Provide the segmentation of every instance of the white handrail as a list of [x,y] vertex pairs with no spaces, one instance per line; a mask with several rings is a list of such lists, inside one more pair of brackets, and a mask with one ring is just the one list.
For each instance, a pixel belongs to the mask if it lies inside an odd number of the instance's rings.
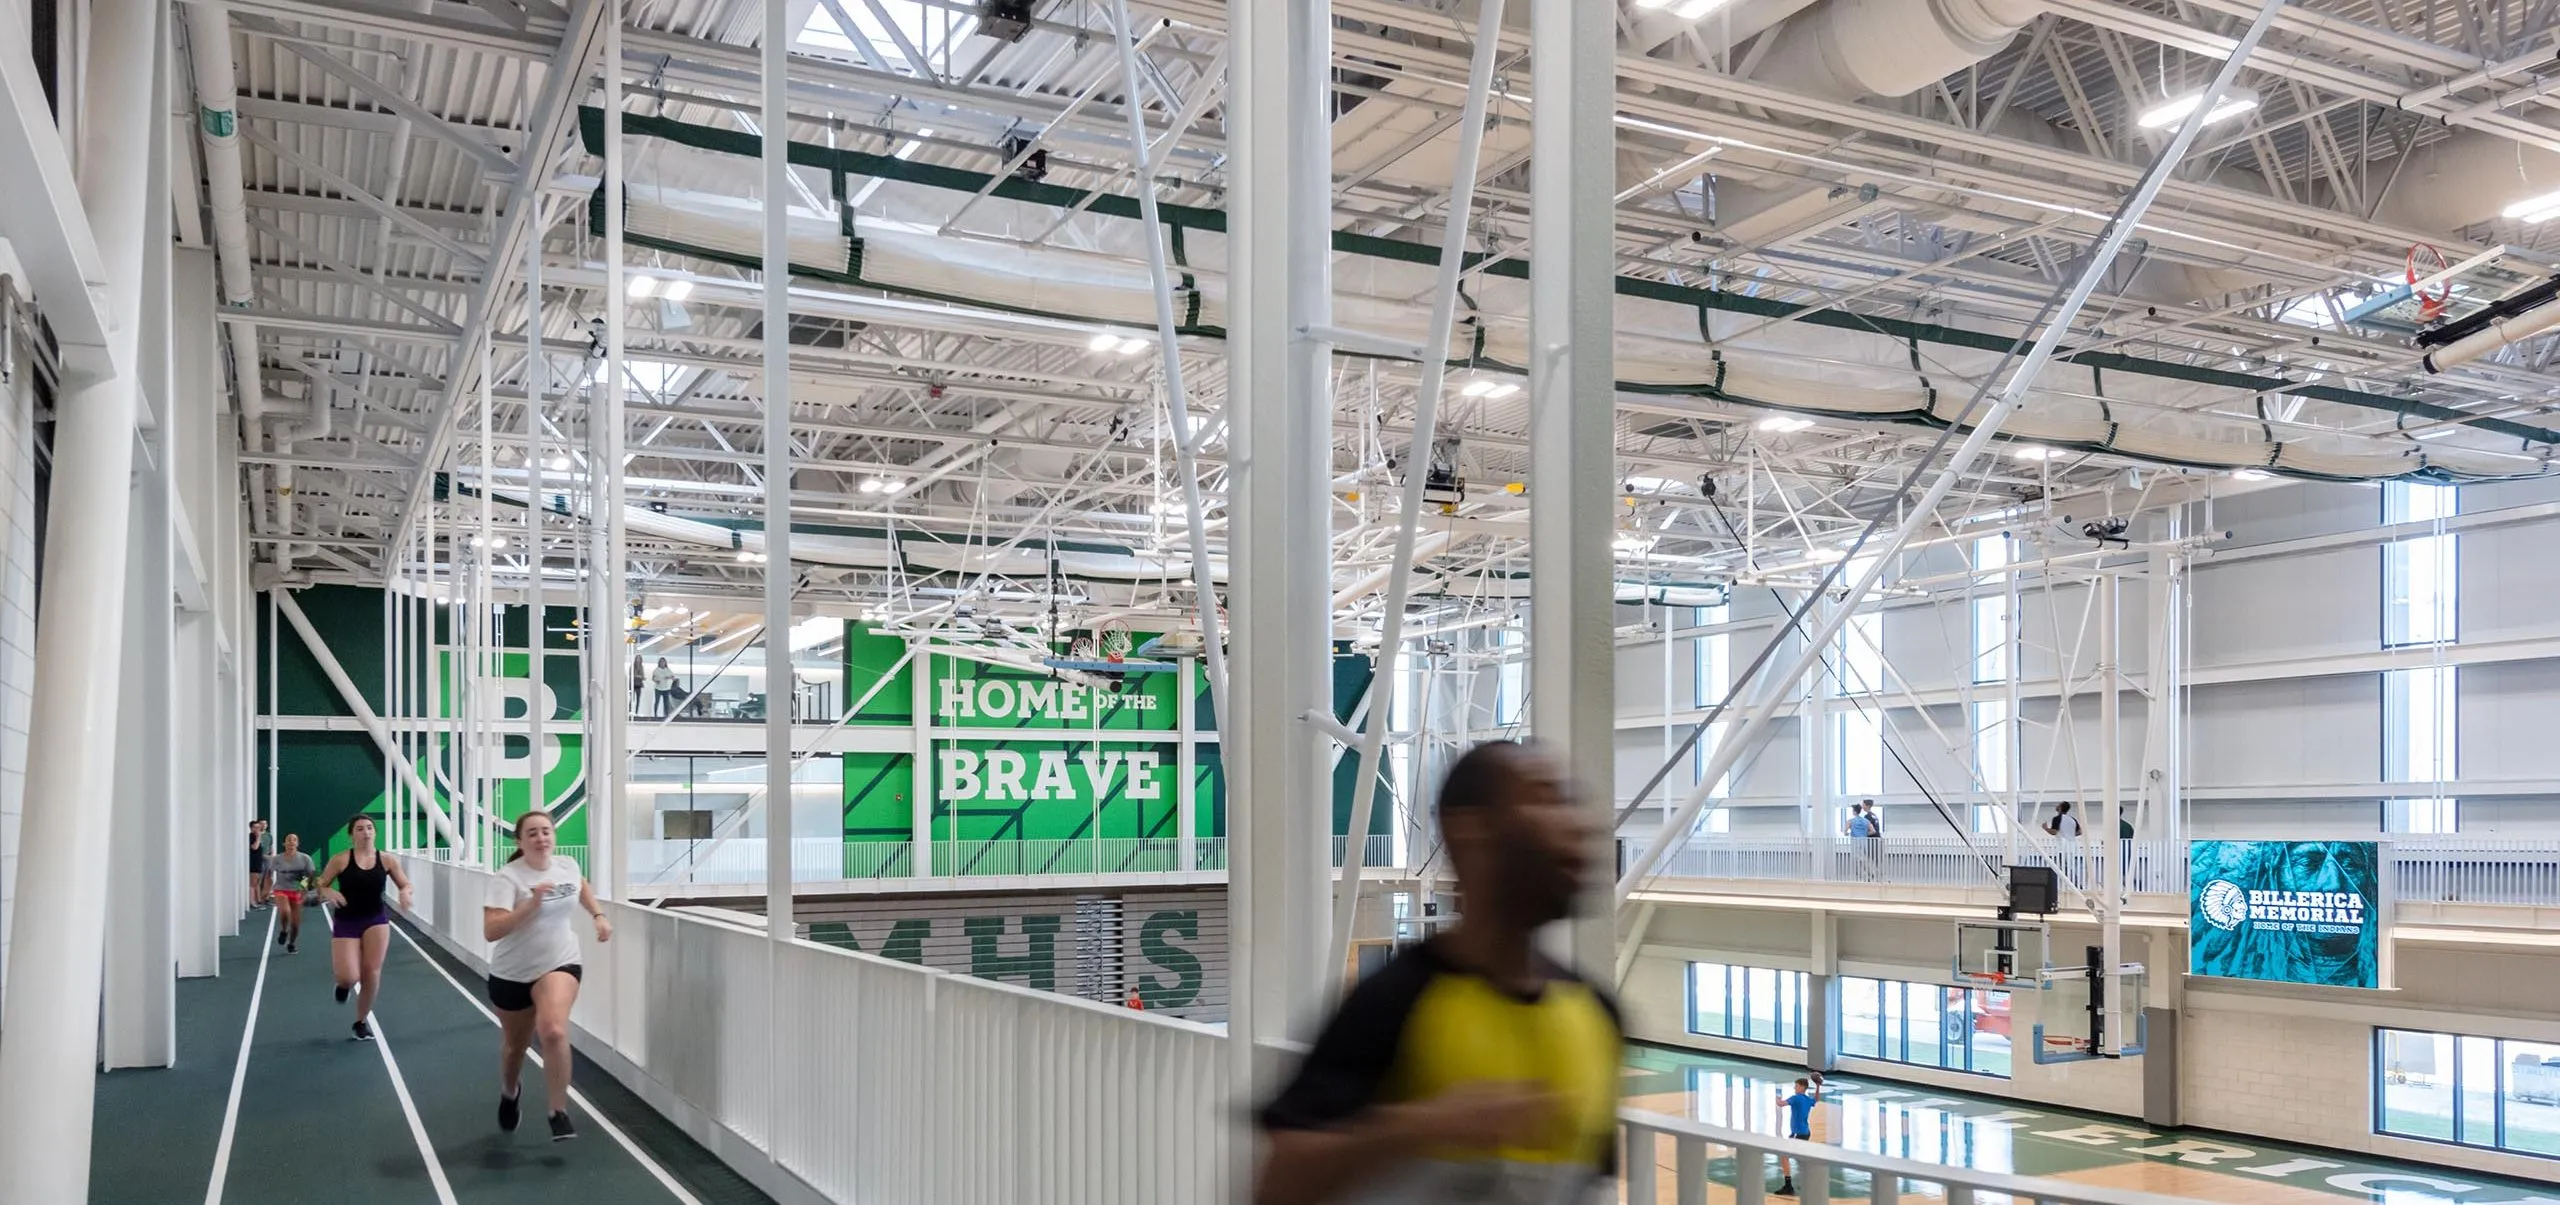
[[[1861,1172],[1871,1177],[1938,1186],[1949,1205],[1972,1205],[1983,1193],[2002,1194],[2014,1202],[2044,1205],[2193,1205],[2184,1199],[1920,1161],[1693,1121],[1631,1108],[1619,1112],[1624,1148],[1625,1201],[1655,1202],[1662,1149],[1668,1140],[1679,1205],[1705,1205],[1709,1147],[1723,1147],[1734,1154],[1733,1197],[1737,1205],[1761,1205],[1767,1198],[1768,1163],[1775,1157],[1791,1157],[1799,1163],[1794,1175],[1801,1203],[1823,1205],[1830,1200],[1829,1174],[1834,1170]],[[1900,1201],[1901,1191],[1870,1192],[1867,1200]]]

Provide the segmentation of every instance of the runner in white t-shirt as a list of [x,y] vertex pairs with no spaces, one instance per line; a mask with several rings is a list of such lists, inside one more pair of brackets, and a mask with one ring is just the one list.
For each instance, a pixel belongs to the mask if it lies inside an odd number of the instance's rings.
[[581,949],[572,909],[589,915],[598,942],[610,941],[612,927],[574,861],[555,854],[555,822],[548,812],[530,811],[516,821],[514,836],[519,849],[499,871],[484,907],[484,938],[490,942],[488,990],[502,1022],[500,1128],[512,1132],[519,1119],[520,1074],[528,1044],[538,1036],[543,1054],[550,1130],[555,1142],[577,1136],[566,1110],[573,1059],[567,1029],[582,977]]

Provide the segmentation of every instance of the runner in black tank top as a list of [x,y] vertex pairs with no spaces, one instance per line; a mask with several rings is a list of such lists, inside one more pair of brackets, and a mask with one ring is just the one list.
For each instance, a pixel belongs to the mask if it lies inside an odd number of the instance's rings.
[[384,898],[387,884],[399,887],[399,906],[404,912],[411,906],[411,887],[393,855],[374,849],[376,825],[370,817],[359,815],[346,826],[351,848],[331,858],[315,889],[332,905],[332,956],[337,1001],[343,1002],[360,985],[354,1033],[358,1040],[372,1040],[369,1019],[378,994],[380,971],[388,949],[389,917]]

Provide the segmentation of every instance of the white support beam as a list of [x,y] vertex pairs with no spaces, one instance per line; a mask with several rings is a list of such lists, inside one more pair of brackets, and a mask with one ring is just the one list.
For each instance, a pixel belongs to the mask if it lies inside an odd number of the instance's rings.
[[[1563,759],[1573,788],[1593,818],[1591,866],[1614,867],[1614,610],[1612,524],[1617,482],[1614,463],[1614,199],[1617,177],[1614,100],[1615,9],[1578,0],[1533,0],[1532,12],[1536,106],[1532,113],[1530,341],[1531,531],[1530,730]],[[1572,964],[1596,983],[1615,976],[1615,923],[1604,883],[1596,882],[1569,929]]]
[[[109,826],[117,746],[131,468],[140,387],[138,338],[150,207],[168,194],[150,192],[155,165],[135,152],[163,122],[151,103],[164,6],[144,0],[93,0],[78,209],[53,188],[69,179],[11,175],[0,208],[12,233],[76,239],[82,227],[96,232],[97,271],[55,294],[74,328],[97,342],[65,347],[67,387],[59,397],[43,576],[45,620],[38,628],[6,993],[0,1004],[0,1201],[67,1202],[88,1199],[106,918],[92,882],[96,834]],[[59,142],[40,129],[51,109],[32,86],[32,63],[16,53],[0,53],[11,96],[0,108],[0,171],[63,171]],[[19,154],[52,151],[39,162]]]
[[[1330,348],[1299,333],[1330,324],[1330,5],[1323,0],[1230,0],[1230,190],[1228,391],[1232,449],[1231,589],[1235,629],[1231,713],[1218,716],[1230,791],[1231,1033],[1237,1085],[1245,1099],[1266,1099],[1286,1071],[1280,1045],[1304,1036],[1317,1020],[1326,978],[1344,969],[1322,966],[1332,750],[1302,717],[1310,709],[1330,714]],[[1247,1199],[1256,1141],[1239,1112],[1236,1197]]]
[[793,915],[794,848],[791,730],[796,694],[792,669],[792,596],[795,573],[789,557],[791,504],[790,241],[787,194],[793,178],[789,161],[788,48],[792,40],[786,5],[767,1],[765,13],[763,68],[763,192],[762,269],[764,286],[762,391],[765,499],[762,513],[764,612],[767,931],[776,948],[796,936]]
[[[121,617],[125,650],[119,667],[112,831],[120,868],[132,876],[125,889],[107,895],[108,941],[102,987],[100,1055],[106,1069],[168,1067],[176,1062],[177,887],[180,877],[178,786],[171,754],[176,737],[175,613],[178,504],[172,433],[178,429],[172,334],[170,206],[154,203],[146,209],[136,360],[138,393],[161,421],[134,445],[124,550],[126,584]],[[167,197],[170,123],[155,120],[141,149],[151,169],[150,198]],[[169,98],[165,27],[155,22],[148,35],[161,52],[151,78],[151,112],[167,113]],[[190,860],[212,860],[212,849],[191,848]]]

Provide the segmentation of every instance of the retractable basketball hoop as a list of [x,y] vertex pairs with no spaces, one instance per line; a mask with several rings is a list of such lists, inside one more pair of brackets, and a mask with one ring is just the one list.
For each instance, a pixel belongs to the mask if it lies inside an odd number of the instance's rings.
[[2121,997],[2118,1013],[2126,1022],[2123,1038],[2110,1042],[2104,968],[2100,947],[2087,947],[2085,966],[2045,968],[2037,977],[2038,1020],[2032,1029],[2031,1059],[2042,1065],[2142,1056],[2148,1041],[2145,1008],[2146,967],[2139,963],[2118,963],[2114,980]]

